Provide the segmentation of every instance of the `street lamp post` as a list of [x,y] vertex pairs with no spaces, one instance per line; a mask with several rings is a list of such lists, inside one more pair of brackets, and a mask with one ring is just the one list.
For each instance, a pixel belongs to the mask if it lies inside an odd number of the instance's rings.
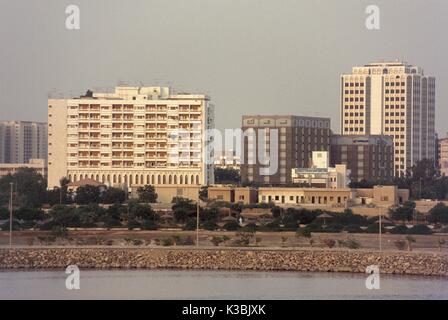
[[200,209],[199,202],[199,198],[198,196],[197,205],[197,210],[196,221],[197,219],[196,224],[196,247],[199,247],[199,215],[200,217],[199,213]]
[[10,228],[9,241],[9,245],[11,249],[12,247],[12,238],[13,220],[13,182],[10,182],[10,202],[9,206],[10,212]]
[[381,210],[379,207],[379,249],[381,253],[382,250],[382,221]]

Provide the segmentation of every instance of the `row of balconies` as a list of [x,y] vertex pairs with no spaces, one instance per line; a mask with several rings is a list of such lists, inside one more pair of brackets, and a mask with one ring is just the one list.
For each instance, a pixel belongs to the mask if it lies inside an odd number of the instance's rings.
[[[88,148],[92,147],[97,148],[108,148],[112,147],[112,149],[137,149],[160,148],[167,148],[190,149],[200,149],[202,144],[190,142],[180,142],[160,143],[152,143],[140,144],[142,145],[132,143],[112,142],[112,145],[108,143],[103,143],[101,144],[97,142],[92,142],[89,140],[84,141],[80,140],[75,144],[72,143],[74,148]],[[157,141],[157,138],[150,138],[153,140]],[[163,137],[159,137],[159,139],[166,139]],[[191,142],[194,139],[190,139]]]
[[[190,119],[175,121],[171,119],[134,119],[115,118],[109,121],[107,125],[104,124],[104,120],[101,122],[99,118],[97,119],[79,119],[79,125],[78,128],[85,129],[91,129],[112,128],[116,128],[120,126],[133,126],[137,124],[144,126],[146,124],[161,124],[166,125],[168,124],[173,126],[182,125],[195,124],[200,125],[203,121],[200,119]],[[78,123],[77,121],[71,121],[70,124],[76,126]],[[102,123],[102,125],[99,124]]]
[[145,162],[139,162],[113,163],[107,162],[93,163],[89,164],[85,163],[81,164],[77,162],[73,162],[68,164],[68,165],[71,170],[75,170],[79,168],[98,168],[102,167],[121,168],[125,169],[132,168],[144,167],[149,168],[165,168],[169,167],[174,169],[175,168],[200,168],[200,164],[191,162],[179,163]]

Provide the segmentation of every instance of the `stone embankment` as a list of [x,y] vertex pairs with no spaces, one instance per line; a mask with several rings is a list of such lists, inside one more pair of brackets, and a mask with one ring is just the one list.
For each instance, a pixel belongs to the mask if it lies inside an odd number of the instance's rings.
[[326,272],[351,272],[364,273],[367,266],[378,265],[382,274],[395,274],[448,276],[448,253],[398,252],[378,252],[355,250],[299,250],[215,249],[194,249],[180,248],[176,249],[128,248],[21,248],[19,249],[0,249],[0,269],[62,269],[69,265],[76,265],[82,269],[191,269],[226,270],[295,271]]

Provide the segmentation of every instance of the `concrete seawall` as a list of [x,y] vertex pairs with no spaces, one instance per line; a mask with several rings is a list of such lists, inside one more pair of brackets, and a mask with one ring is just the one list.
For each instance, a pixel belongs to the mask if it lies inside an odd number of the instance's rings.
[[74,264],[83,269],[192,269],[228,270],[294,271],[329,272],[351,272],[364,273],[368,265],[379,265],[381,274],[395,274],[448,276],[448,253],[396,252],[376,252],[356,250],[278,250],[266,249],[262,250],[254,249],[200,249],[182,248],[176,249],[154,248],[22,248],[20,249],[0,249],[0,269],[61,269]]

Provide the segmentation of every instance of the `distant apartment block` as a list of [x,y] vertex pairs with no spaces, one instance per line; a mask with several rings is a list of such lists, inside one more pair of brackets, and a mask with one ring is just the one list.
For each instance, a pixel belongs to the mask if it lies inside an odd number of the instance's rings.
[[448,134],[447,137],[437,139],[438,147],[437,146],[438,154],[438,160],[437,158],[439,173],[443,176],[448,176]]
[[351,74],[345,74],[341,76],[341,129],[343,135],[390,135],[394,141],[394,174],[401,177],[417,162],[423,159],[430,159],[435,160],[435,78],[424,74],[422,68],[397,61],[372,63],[359,67],[354,67]]
[[393,179],[394,175],[394,153],[393,138],[385,135],[333,135],[331,138],[331,147],[330,159],[333,166],[340,164],[346,165],[348,170],[350,170],[350,177],[351,181],[358,182],[363,180],[370,181],[389,181]]
[[329,188],[333,189],[340,188],[348,188],[350,181],[350,170],[348,170],[346,164],[337,164],[333,167],[330,167],[329,162],[329,152],[325,151],[312,151],[312,164],[310,168],[293,168],[291,175],[293,184],[307,187],[320,188]]
[[214,127],[213,107],[208,96],[201,94],[173,94],[168,87],[117,87],[113,93],[93,93],[89,96],[71,99],[52,99],[48,100],[49,146],[48,154],[49,160],[48,187],[58,186],[61,177],[67,177],[73,182],[85,179],[91,179],[107,185],[126,188],[132,188],[148,184],[160,186],[193,185],[200,186],[214,182],[213,164],[208,157],[212,153],[209,144],[208,130]]
[[[328,151],[330,142],[330,118],[293,116],[267,115],[245,115],[242,119],[242,129],[245,134],[243,146],[244,156],[241,160],[241,178],[243,182],[252,182],[258,184],[270,185],[287,184],[292,182],[291,177],[291,170],[294,168],[305,168],[310,166],[312,153],[314,151]],[[264,173],[262,169],[266,167],[266,159],[270,161],[277,161],[277,167],[275,172]],[[275,148],[271,150],[271,133],[277,131],[278,139],[278,144]],[[260,152],[260,145],[264,145],[263,149],[261,153],[266,155],[265,159],[260,159],[258,155]],[[255,138],[253,141],[247,134],[249,131],[254,133],[250,136]],[[249,143],[251,140],[256,143]]]
[[19,164],[25,164],[29,163],[30,159],[42,159],[47,160],[47,124],[45,123],[24,121],[0,121],[0,163]]

